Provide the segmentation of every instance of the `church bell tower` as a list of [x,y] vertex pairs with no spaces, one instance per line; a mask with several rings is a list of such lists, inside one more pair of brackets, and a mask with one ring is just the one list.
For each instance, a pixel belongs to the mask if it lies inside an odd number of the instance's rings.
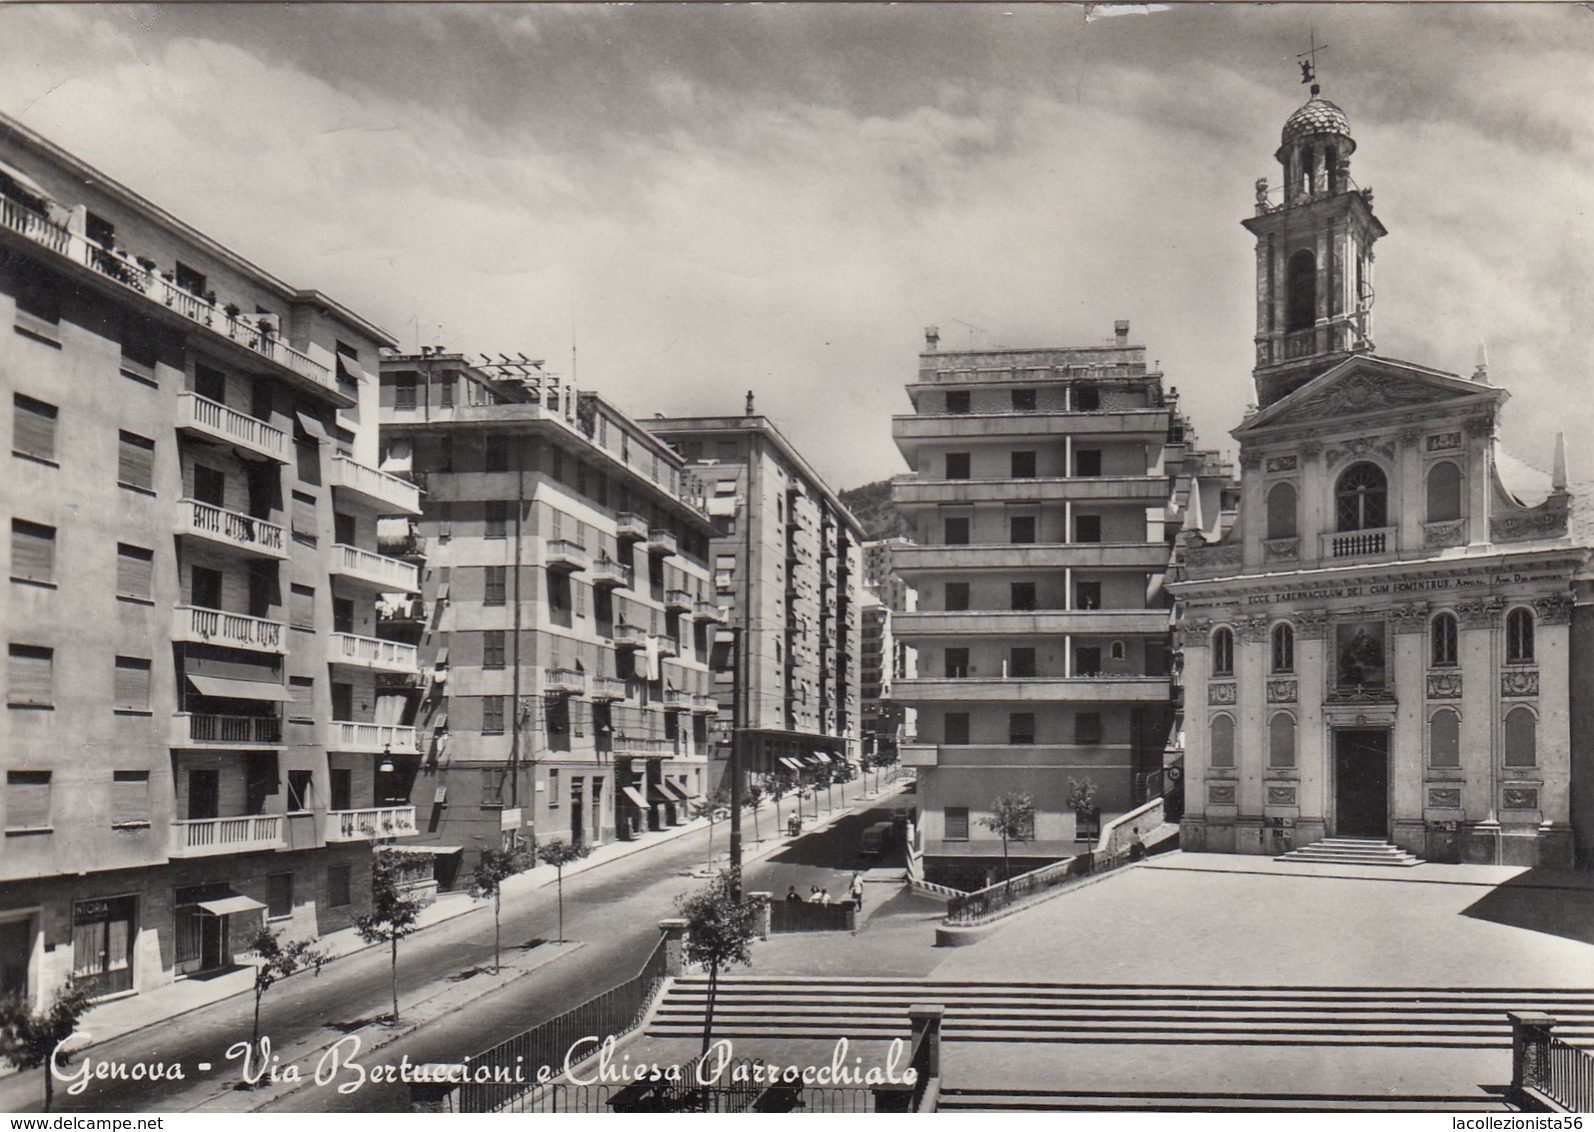
[[1259,408],[1268,406],[1347,357],[1372,351],[1373,243],[1386,232],[1372,210],[1372,190],[1356,188],[1350,177],[1350,159],[1356,148],[1346,115],[1312,83],[1310,99],[1286,120],[1276,157],[1283,170],[1282,203],[1270,203],[1267,179],[1257,180],[1255,214],[1241,222],[1256,237],[1257,313],[1255,382]]

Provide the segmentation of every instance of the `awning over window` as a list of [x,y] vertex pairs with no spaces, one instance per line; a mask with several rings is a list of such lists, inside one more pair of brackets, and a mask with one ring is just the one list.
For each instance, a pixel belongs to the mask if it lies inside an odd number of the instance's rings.
[[675,803],[678,799],[673,796],[662,788],[660,784],[649,783],[649,796],[654,802]]
[[642,794],[633,787],[625,786],[621,788],[622,794],[634,805],[639,809],[646,810],[650,808],[649,804]]
[[236,893],[223,897],[199,902],[197,906],[203,911],[216,916],[220,916],[264,910],[268,905],[257,900]]
[[224,698],[289,703],[293,701],[292,693],[285,686],[263,682],[228,679],[214,676],[188,675],[188,681],[196,691],[203,695]]
[[407,473],[411,471],[413,456],[413,449],[410,441],[393,441],[382,461],[380,470],[392,474]]
[[678,786],[672,783],[667,780],[663,780],[658,784],[661,790],[674,801],[681,803],[685,803],[689,801],[688,795]]
[[833,761],[830,755],[822,751],[815,751],[810,753],[811,757],[819,764],[829,764]]
[[324,426],[314,417],[299,411],[295,415],[300,427],[304,433],[318,441],[324,441],[328,439]]
[[723,517],[729,517],[734,516],[737,503],[735,496],[715,496],[708,499],[708,512],[710,516]]
[[30,177],[19,169],[3,161],[0,161],[0,173],[7,177],[22,191],[32,196],[47,200],[51,199],[50,195]]
[[793,771],[799,771],[803,769],[802,764],[790,757],[780,757],[778,761],[784,766]]
[[361,366],[358,361],[344,354],[339,353],[336,360],[340,376],[350,381],[364,383],[368,380],[368,376]]

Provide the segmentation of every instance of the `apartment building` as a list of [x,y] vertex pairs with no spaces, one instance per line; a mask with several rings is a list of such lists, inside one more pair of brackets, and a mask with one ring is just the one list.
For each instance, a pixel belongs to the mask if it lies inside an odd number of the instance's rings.
[[915,673],[913,651],[895,635],[893,619],[900,613],[916,609],[915,592],[894,572],[893,555],[899,548],[913,545],[908,539],[898,536],[864,543],[865,582],[861,646],[862,747],[868,753],[888,759],[895,757],[900,739],[915,727],[916,721],[892,696],[893,681]]
[[425,488],[423,513],[384,532],[394,550],[425,558],[420,599],[393,607],[386,632],[418,646],[424,675],[416,714],[424,757],[417,789],[426,844],[470,867],[484,850],[558,836],[588,846],[637,837],[687,820],[691,801],[705,793],[709,724],[719,711],[708,666],[714,632],[726,617],[714,599],[707,562],[712,531],[699,488],[673,451],[595,393],[565,388],[538,363],[492,364],[431,347],[416,355],[389,355],[381,365],[384,466]]
[[11,119],[0,121],[0,426],[12,440],[0,502],[7,568],[0,614],[7,645],[5,710],[1,713],[0,990],[41,995],[70,977],[93,980],[98,996],[142,991],[181,976],[228,966],[263,922],[298,937],[345,926],[368,905],[370,845],[414,830],[407,787],[414,760],[399,729],[385,728],[378,676],[415,674],[415,652],[375,637],[377,595],[414,588],[415,567],[375,552],[378,518],[418,511],[416,488],[377,471],[375,358],[391,336],[320,293],[292,287]]
[[1176,526],[1168,509],[1188,441],[1176,400],[1121,321],[1110,345],[942,352],[933,327],[909,393],[915,413],[894,418],[894,437],[913,472],[894,481],[892,500],[916,530],[917,544],[892,549],[893,570],[917,592],[918,610],[893,615],[894,636],[918,651],[917,676],[896,681],[892,698],[918,714],[917,740],[903,747],[903,762],[919,768],[919,808],[927,874],[953,883],[982,883],[1002,855],[1000,838],[980,825],[1001,795],[1027,793],[1037,806],[1037,824],[1018,854],[1035,863],[1073,854],[1078,831],[1069,798],[1071,780],[1095,784],[1095,808],[1108,815],[1134,806],[1148,776],[1161,770],[1170,727],[1169,601],[1162,588]]
[[[856,762],[860,751],[860,678],[857,660],[861,637],[862,527],[837,496],[769,419],[752,413],[751,394],[743,417],[652,418],[641,423],[653,434],[677,449],[703,484],[714,533],[710,549],[715,601],[728,604],[745,649],[745,772],[763,775],[788,773],[841,760]],[[730,632],[724,631],[713,675],[721,702],[730,705],[735,678]],[[728,758],[730,735],[724,728],[716,752]]]

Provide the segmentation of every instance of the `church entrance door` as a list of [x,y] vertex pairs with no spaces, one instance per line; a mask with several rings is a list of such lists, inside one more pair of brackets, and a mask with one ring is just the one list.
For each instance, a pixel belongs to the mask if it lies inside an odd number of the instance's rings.
[[1385,731],[1357,730],[1335,731],[1336,836],[1385,838],[1388,834],[1388,787],[1389,733]]

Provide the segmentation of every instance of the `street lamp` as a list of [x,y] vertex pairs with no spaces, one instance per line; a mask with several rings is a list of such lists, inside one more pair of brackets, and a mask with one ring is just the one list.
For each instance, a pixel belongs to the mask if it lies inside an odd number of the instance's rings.
[[383,759],[378,768],[379,773],[393,773],[396,769],[391,753],[391,744],[384,744]]

